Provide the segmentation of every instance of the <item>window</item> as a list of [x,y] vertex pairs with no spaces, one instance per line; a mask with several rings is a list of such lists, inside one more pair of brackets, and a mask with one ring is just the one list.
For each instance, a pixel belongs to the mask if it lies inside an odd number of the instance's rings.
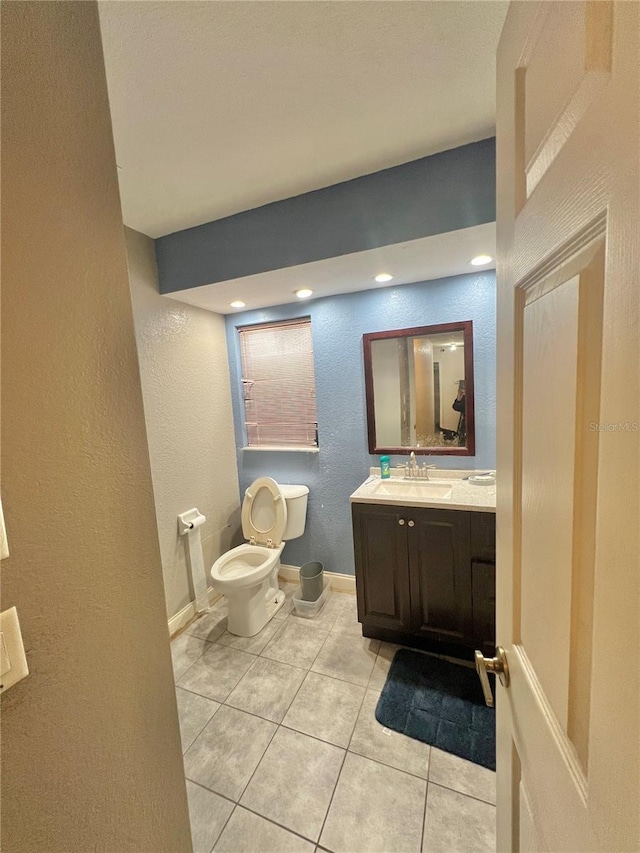
[[249,447],[288,447],[313,448],[318,446],[316,404],[310,317],[289,321],[239,328],[246,435]]

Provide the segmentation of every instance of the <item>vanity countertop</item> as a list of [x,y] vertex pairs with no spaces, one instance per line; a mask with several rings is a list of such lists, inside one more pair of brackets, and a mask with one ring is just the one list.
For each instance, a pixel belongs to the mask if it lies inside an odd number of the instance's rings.
[[349,502],[424,507],[469,511],[495,512],[496,504],[496,485],[472,485],[467,478],[471,475],[484,474],[486,470],[471,471],[467,470],[433,469],[429,470],[429,479],[404,479],[404,469],[391,469],[391,479],[380,480],[379,469],[371,468],[371,474],[351,496]]

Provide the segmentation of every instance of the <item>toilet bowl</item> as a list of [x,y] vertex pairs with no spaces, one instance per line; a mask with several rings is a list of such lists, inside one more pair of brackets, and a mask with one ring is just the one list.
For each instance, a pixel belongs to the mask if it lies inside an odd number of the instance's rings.
[[247,542],[225,553],[212,566],[211,575],[214,588],[228,598],[228,631],[238,636],[249,637],[257,634],[284,604],[285,596],[278,586],[278,573],[281,555],[286,541],[301,536],[305,529],[307,504],[309,489],[305,486],[280,485],[270,477],[260,477],[245,491],[242,510],[242,529]]

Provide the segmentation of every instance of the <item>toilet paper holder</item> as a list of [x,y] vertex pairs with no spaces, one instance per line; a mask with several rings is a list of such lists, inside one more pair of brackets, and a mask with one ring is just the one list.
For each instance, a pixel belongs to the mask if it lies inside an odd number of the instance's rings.
[[197,508],[193,508],[178,515],[178,529],[180,535],[184,535],[204,524],[207,517],[200,513]]

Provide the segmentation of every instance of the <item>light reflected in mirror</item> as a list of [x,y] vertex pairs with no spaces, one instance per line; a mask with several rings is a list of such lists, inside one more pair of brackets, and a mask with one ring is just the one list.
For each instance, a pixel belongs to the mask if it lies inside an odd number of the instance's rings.
[[423,327],[364,335],[365,372],[370,452],[419,453],[459,455],[471,455],[474,451],[473,414],[473,365],[472,322]]

